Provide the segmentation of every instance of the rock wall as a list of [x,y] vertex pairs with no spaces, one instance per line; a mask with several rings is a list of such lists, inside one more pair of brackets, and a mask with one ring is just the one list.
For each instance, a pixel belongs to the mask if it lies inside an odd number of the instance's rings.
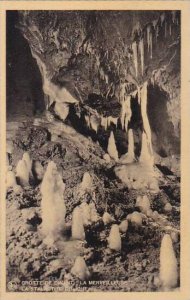
[[[176,11],[20,11],[18,27],[29,43],[33,56],[36,60],[42,76],[44,93],[46,97],[46,105],[48,109],[54,103],[66,103],[78,105],[87,116],[121,118],[122,102],[130,95],[136,100],[138,97],[138,92],[146,81],[148,85],[148,104],[152,130],[154,136],[153,145],[155,150],[160,138],[164,141],[162,145],[167,156],[173,152],[179,153],[180,109],[180,13]],[[163,130],[163,122],[161,112],[163,112],[166,123],[170,125],[168,130]],[[164,111],[162,111],[162,102],[165,98]],[[161,118],[151,118],[152,114]],[[157,97],[158,93],[161,98]]]

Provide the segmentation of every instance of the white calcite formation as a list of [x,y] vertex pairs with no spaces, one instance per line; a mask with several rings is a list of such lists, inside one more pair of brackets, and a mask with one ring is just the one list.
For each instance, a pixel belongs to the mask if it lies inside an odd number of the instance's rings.
[[165,234],[163,238],[161,243],[160,254],[160,278],[162,285],[165,290],[168,290],[177,286],[178,276],[178,272],[177,261],[175,253],[173,247],[172,240],[169,234]]
[[91,209],[88,203],[84,202],[81,204],[80,203],[80,208],[82,213],[83,223],[85,225],[89,225],[91,222]]
[[84,258],[80,256],[78,256],[75,261],[74,265],[71,270],[71,273],[77,277],[81,280],[88,280],[90,276],[90,273],[86,265]]
[[39,161],[35,161],[34,164],[33,168],[34,170],[35,175],[38,180],[42,180],[44,175],[44,169],[42,165]]
[[53,243],[59,236],[62,230],[64,229],[65,225],[66,205],[65,207],[64,197],[65,185],[60,174],[59,173],[56,164],[52,161],[50,161],[47,167],[41,186],[42,202],[41,200],[42,220],[42,232],[44,235],[45,239],[44,241],[49,244]]
[[140,213],[136,211],[134,212],[133,213],[128,215],[127,218],[128,222],[129,221],[134,225],[138,226],[142,226],[142,217],[141,213]]
[[121,233],[126,233],[128,228],[128,220],[123,220],[119,225],[119,229]]
[[145,82],[142,87],[140,95],[141,95],[141,112],[143,123],[144,130],[142,136],[142,141],[141,154],[139,160],[139,161],[144,163],[153,165],[154,163],[153,153],[151,135],[151,130],[148,118],[147,111],[147,82]]
[[97,212],[96,206],[95,206],[94,202],[92,202],[89,204],[90,210],[90,218],[91,222],[97,222],[100,218]]
[[73,210],[72,217],[72,238],[74,239],[81,240],[85,240],[85,235],[83,219],[83,215],[80,207],[78,206]]
[[16,185],[17,185],[15,173],[12,171],[7,171],[6,181],[6,185],[7,189],[15,186]]
[[98,129],[100,125],[100,119],[95,115],[91,115],[90,118],[89,122],[90,120],[90,126],[97,134],[98,130]]
[[134,144],[133,130],[131,129],[129,129],[128,134],[128,152],[126,154],[122,155],[119,161],[120,163],[124,164],[131,163],[135,161]]
[[26,152],[23,154],[22,161],[23,159],[26,163],[28,169],[29,175],[30,177],[32,174],[32,161],[28,152]]
[[121,116],[121,121],[122,129],[125,129],[126,133],[128,130],[128,124],[131,119],[132,114],[131,107],[131,96],[126,96],[123,101],[122,103]]
[[82,181],[80,185],[80,189],[84,192],[89,192],[93,190],[93,180],[89,172],[85,172],[83,176],[83,177]]
[[133,59],[135,70],[136,78],[138,75],[138,56],[137,43],[135,40],[132,44],[133,58]]
[[69,105],[67,103],[57,102],[56,101],[54,109],[55,113],[59,116],[62,121],[66,121],[65,120],[67,117],[69,113]]
[[116,161],[118,161],[118,154],[117,147],[116,147],[114,135],[112,131],[111,130],[110,135],[108,142],[108,146],[107,151],[111,158],[112,158]]
[[120,251],[121,249],[121,238],[119,230],[119,226],[117,224],[113,224],[115,225],[112,225],[110,233],[108,239],[108,245],[111,250]]
[[17,195],[21,194],[23,191],[22,187],[19,185],[17,184],[13,186],[13,192]]
[[103,216],[102,217],[102,218],[104,225],[107,225],[113,222],[114,220],[114,219],[108,212],[104,212]]
[[142,38],[139,43],[140,58],[141,62],[141,73],[143,76],[144,70],[144,42],[143,38]]
[[147,196],[148,195],[143,195],[145,196],[138,196],[136,202],[136,207],[139,207],[142,213],[143,213],[147,214],[147,210],[148,212],[150,208],[150,201]]
[[20,186],[25,186],[29,185],[29,169],[26,161],[22,159],[23,160],[19,160],[17,165],[16,168],[16,177],[18,178],[19,182],[22,185]]

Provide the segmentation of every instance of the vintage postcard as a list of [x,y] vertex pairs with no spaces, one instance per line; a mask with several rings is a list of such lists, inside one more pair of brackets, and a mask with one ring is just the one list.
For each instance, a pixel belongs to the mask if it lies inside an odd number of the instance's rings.
[[101,296],[107,299],[177,299],[190,300],[190,244],[189,165],[190,141],[189,137],[190,119],[189,91],[190,77],[190,1],[0,1],[0,18],[1,38],[0,42],[1,92],[0,104],[1,140],[1,243],[0,252],[1,256],[0,299],[96,299]]

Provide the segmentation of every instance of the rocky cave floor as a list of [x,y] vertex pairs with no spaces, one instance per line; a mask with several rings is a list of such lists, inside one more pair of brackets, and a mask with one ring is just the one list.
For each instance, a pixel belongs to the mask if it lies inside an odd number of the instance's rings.
[[[179,267],[180,259],[180,180],[177,175],[165,175],[159,171],[159,193],[151,193],[144,190],[140,191],[133,189],[128,189],[115,175],[113,170],[114,162],[107,163],[103,158],[104,152],[98,144],[93,142],[90,138],[82,136],[66,125],[56,122],[51,123],[41,118],[31,121],[7,122],[7,147],[10,154],[10,161],[14,171],[17,163],[22,156],[24,151],[28,151],[32,160],[41,162],[45,169],[50,159],[56,163],[66,186],[64,197],[66,205],[66,227],[65,231],[58,241],[51,247],[44,244],[40,232],[41,220],[41,210],[40,205],[41,201],[40,184],[34,177],[30,179],[30,185],[24,188],[20,194],[16,195],[11,188],[7,190],[7,289],[11,291],[34,291],[34,280],[44,281],[43,290],[50,291],[52,286],[61,291],[67,290],[78,291],[159,291],[160,287],[157,279],[159,274],[159,259],[161,239],[164,233],[172,233],[173,244]],[[71,240],[71,214],[75,206],[80,204],[81,200],[76,193],[76,187],[81,182],[83,174],[87,171],[92,175],[95,184],[94,197],[87,195],[90,202],[94,201],[100,219],[85,228],[86,237],[85,241]],[[108,249],[107,238],[110,232],[111,224],[105,226],[101,218],[105,210],[107,200],[107,210],[115,219],[115,223],[119,224],[130,213],[138,209],[135,205],[136,199],[139,194],[148,196],[153,211],[157,211],[159,215],[154,218],[143,216],[143,223],[140,227],[130,224],[127,233],[121,234],[122,242],[122,250],[118,252]],[[82,282],[73,276],[70,271],[78,254],[83,256],[91,273],[90,281]],[[164,205],[167,201],[172,205],[172,210],[168,213],[164,211]],[[42,286],[36,285],[36,291],[40,291]],[[33,281],[32,285],[23,283],[27,281]]]

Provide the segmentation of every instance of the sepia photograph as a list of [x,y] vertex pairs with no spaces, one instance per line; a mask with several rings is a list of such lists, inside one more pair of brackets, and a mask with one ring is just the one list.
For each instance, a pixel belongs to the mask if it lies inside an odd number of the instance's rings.
[[22,293],[34,293],[33,300],[38,292],[60,293],[71,292],[105,292],[106,294],[120,292],[168,292],[179,293],[181,288],[181,111],[181,11],[169,9],[100,9],[47,9],[10,9],[5,12],[6,32],[6,153],[5,200],[6,262],[6,292],[11,294]]

